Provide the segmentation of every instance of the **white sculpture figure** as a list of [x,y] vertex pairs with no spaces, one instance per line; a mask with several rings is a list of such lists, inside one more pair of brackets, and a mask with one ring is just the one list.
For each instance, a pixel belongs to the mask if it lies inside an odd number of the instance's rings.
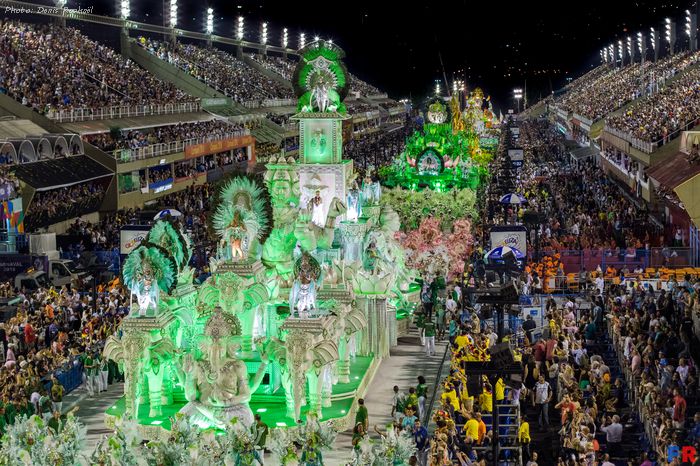
[[317,261],[309,254],[304,252],[295,265],[295,279],[291,289],[289,298],[290,314],[294,316],[296,310],[296,315],[301,318],[309,318],[309,312],[316,309],[316,281],[320,276],[320,267]]
[[355,182],[349,192],[347,198],[347,209],[346,216],[348,221],[355,222],[357,221],[361,214],[361,194],[356,182]]
[[182,408],[181,412],[188,416],[192,423],[205,427],[213,426],[222,429],[231,419],[236,418],[248,429],[253,423],[253,415],[249,405],[251,395],[260,385],[268,362],[267,355],[260,351],[261,365],[253,379],[249,381],[246,364],[234,355],[238,346],[231,344],[231,337],[240,334],[240,328],[236,318],[223,312],[218,306],[205,328],[205,335],[211,339],[205,346],[206,358],[196,360],[188,353],[182,364],[185,380],[185,394],[189,403]]
[[325,218],[323,206],[323,200],[320,194],[320,190],[316,190],[315,195],[310,201],[311,208],[312,214],[312,223],[322,228],[325,226]]

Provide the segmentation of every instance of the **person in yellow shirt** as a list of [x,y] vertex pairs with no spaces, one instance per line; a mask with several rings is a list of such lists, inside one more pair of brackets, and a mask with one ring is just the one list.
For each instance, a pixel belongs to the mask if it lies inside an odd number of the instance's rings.
[[499,377],[499,378],[496,383],[495,388],[495,395],[497,404],[505,399],[505,384],[502,378]]
[[466,332],[462,332],[462,334],[461,334],[455,338],[455,343],[457,344],[458,350],[458,351],[467,346],[470,342],[469,338],[466,334]]
[[465,441],[470,442],[477,443],[479,436],[478,432],[479,430],[479,422],[475,417],[471,416],[465,425]]
[[493,412],[493,394],[490,385],[486,384],[483,389],[483,391],[479,397],[479,402],[482,411],[489,413]]
[[529,424],[523,416],[518,432],[518,440],[522,447],[523,461],[529,461],[530,457],[530,440],[531,442]]
[[441,396],[442,400],[448,400],[451,405],[455,411],[458,411],[460,408],[458,397],[454,385],[449,385],[445,390]]

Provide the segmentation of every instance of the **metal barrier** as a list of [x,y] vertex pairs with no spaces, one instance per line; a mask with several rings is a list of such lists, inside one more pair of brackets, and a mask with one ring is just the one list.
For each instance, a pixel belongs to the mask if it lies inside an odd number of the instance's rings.
[[[428,422],[433,411],[437,395],[440,390],[443,368],[448,355],[451,349],[451,345],[447,344],[444,352],[436,375],[434,387],[432,395],[429,403],[424,411],[424,418],[420,421],[424,423],[424,425]],[[428,419],[425,419],[427,415]]]
[[96,108],[75,108],[68,110],[49,110],[46,115],[50,119],[60,123],[110,119],[117,119],[140,116],[174,114],[202,111],[201,102],[182,102],[184,103],[170,104],[144,105],[132,106],[116,106]]
[[555,251],[542,250],[538,257],[530,250],[530,260],[538,260],[545,256],[559,255],[559,260],[563,265],[566,273],[576,273],[583,270],[594,271],[599,265],[603,271],[609,266],[619,269],[626,266],[631,270],[637,267],[645,269],[663,267],[671,268],[694,267],[698,265],[690,248],[683,247],[667,248],[656,247],[649,249],[628,249],[624,250],[598,249],[565,250]]
[[209,136],[165,143],[159,143],[132,149],[117,149],[112,152],[113,156],[119,163],[124,163],[156,157],[185,151],[186,147],[214,141],[225,140],[250,135],[249,129],[245,129],[218,136]]

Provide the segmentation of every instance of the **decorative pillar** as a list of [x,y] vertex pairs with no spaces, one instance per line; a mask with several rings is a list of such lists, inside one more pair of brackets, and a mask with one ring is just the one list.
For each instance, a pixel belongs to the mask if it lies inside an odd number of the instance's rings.
[[324,407],[331,407],[331,400],[333,383],[332,378],[333,380],[332,369],[331,364],[327,364],[322,370],[322,381],[321,404]]
[[349,383],[350,365],[349,360],[348,341],[350,336],[346,335],[340,338],[339,351],[339,359],[336,365],[336,371],[337,381],[341,383]]
[[306,378],[308,382],[308,394],[310,409],[317,414],[318,419],[322,419],[322,400],[321,393],[323,386],[323,381],[322,374],[323,368],[317,368],[315,367],[306,372]]

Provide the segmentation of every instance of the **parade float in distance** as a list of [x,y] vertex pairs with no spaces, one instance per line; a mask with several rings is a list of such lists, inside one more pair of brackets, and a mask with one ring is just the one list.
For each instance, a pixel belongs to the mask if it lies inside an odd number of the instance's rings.
[[401,316],[417,302],[419,291],[413,272],[405,266],[402,248],[395,238],[400,226],[398,216],[389,206],[380,205],[381,189],[377,182],[363,183],[364,196],[358,196],[352,161],[342,158],[342,121],[348,118],[343,100],[349,86],[341,48],[320,39],[299,50],[301,58],[293,78],[299,102],[298,114],[300,137],[300,160],[280,157],[267,163],[264,178],[232,177],[222,184],[209,222],[220,247],[210,264],[211,276],[201,285],[194,284],[189,262],[193,247],[187,234],[169,219],[157,221],[146,238],[125,260],[122,277],[132,296],[131,312],[105,346],[104,357],[117,362],[125,375],[124,396],[106,411],[106,422],[111,427],[133,423],[144,438],[162,440],[183,427],[220,432],[223,440],[232,424],[249,428],[258,413],[271,428],[298,429],[299,422],[312,427],[314,442],[327,438],[322,429],[331,420],[335,431],[351,427],[356,401],[364,393],[379,364],[402,331]]
[[486,175],[486,168],[498,143],[497,127],[498,119],[494,116],[489,98],[485,98],[480,88],[476,88],[467,98],[463,110],[456,94],[449,101],[449,106],[441,99],[435,98],[428,106],[422,128],[413,132],[407,139],[405,149],[395,160],[393,164],[382,171],[383,184],[389,187],[399,187],[412,190],[421,190],[428,189],[441,192],[457,189],[477,189],[482,178]]

